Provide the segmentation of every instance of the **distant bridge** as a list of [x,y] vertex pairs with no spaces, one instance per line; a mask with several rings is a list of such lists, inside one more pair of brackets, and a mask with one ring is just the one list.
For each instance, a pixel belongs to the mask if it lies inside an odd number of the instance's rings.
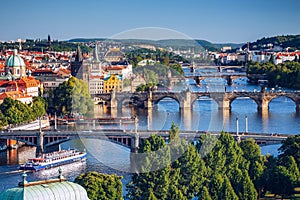
[[155,91],[130,93],[128,92],[117,93],[113,92],[109,94],[99,94],[94,97],[98,98],[99,102],[105,102],[109,107],[114,108],[125,106],[131,104],[146,108],[151,109],[153,105],[158,103],[165,98],[169,98],[173,99],[178,102],[180,109],[192,108],[194,102],[198,99],[202,97],[207,97],[215,101],[218,105],[218,109],[231,109],[231,105],[234,100],[238,98],[250,98],[257,104],[257,108],[259,112],[267,112],[269,107],[269,103],[274,99],[280,97],[286,97],[290,99],[295,103],[296,111],[299,112],[300,110],[300,92],[267,92],[263,91],[257,92],[217,92],[192,92],[188,90],[186,91]]
[[223,70],[230,70],[228,69],[233,70],[244,70],[245,72],[246,68],[245,66],[239,66],[241,65],[235,66],[231,66],[227,65],[229,66],[225,66],[219,65],[221,66],[211,65],[202,65],[195,63],[191,66],[190,67],[190,71],[193,72],[194,72],[195,69],[217,69],[219,73],[220,72],[223,72]]
[[[83,139],[97,139],[110,141],[117,144],[130,148],[132,152],[136,152],[139,145],[139,142],[148,138],[153,134],[156,134],[163,137],[167,141],[169,138],[169,132],[164,130],[128,130],[114,129],[110,130],[104,129],[106,130],[74,131],[46,131],[42,132],[34,131],[2,131],[0,134],[0,139],[7,139],[16,140],[24,143],[28,145],[37,146],[37,151],[42,152],[46,152],[60,149],[59,148],[59,144],[74,139],[82,138]],[[233,132],[229,133],[238,141],[244,140],[249,138],[253,138],[257,144],[262,145],[279,144],[288,137],[294,135],[290,134],[282,134],[278,135],[258,133],[245,133],[239,134]],[[208,133],[204,131],[179,131],[180,137],[190,141],[195,141],[199,139],[202,135]],[[210,134],[217,137],[220,135],[220,132],[211,132]]]
[[195,72],[193,73],[185,73],[184,77],[186,78],[190,78],[195,80],[196,84],[200,84],[202,80],[209,78],[222,78],[227,81],[228,86],[229,85],[232,85],[233,81],[238,78],[245,77],[247,77],[247,74],[244,72],[228,72],[224,73],[224,72],[213,73]]

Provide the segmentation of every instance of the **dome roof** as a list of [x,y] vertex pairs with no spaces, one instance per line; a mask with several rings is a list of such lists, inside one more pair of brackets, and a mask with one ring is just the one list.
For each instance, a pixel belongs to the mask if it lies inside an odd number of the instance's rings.
[[61,199],[68,200],[75,200],[73,199],[87,200],[89,199],[86,191],[83,187],[78,184],[66,181],[57,181],[59,182],[55,182],[36,184],[31,186],[21,187],[20,187],[9,189],[0,194],[0,199],[3,200],[44,200],[42,199],[49,200]]
[[25,67],[25,64],[23,59],[17,54],[17,50],[14,50],[13,56],[12,54],[6,61],[6,67]]

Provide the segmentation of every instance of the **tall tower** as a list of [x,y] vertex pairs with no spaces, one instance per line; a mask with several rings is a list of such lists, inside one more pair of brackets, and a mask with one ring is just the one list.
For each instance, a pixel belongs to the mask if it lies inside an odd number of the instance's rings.
[[74,62],[71,62],[71,75],[77,77],[77,78],[81,78],[76,76],[82,74],[78,72],[81,71],[82,71],[82,62],[83,64],[82,52],[80,46],[77,47],[77,48]]
[[51,46],[51,38],[49,34],[48,35],[48,46]]

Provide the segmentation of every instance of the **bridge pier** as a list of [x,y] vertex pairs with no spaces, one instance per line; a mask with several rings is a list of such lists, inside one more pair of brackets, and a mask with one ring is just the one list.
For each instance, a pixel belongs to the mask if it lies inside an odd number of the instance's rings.
[[230,102],[231,101],[227,100],[224,99],[222,100],[217,101],[219,111],[220,110],[230,110],[231,107]]
[[199,85],[200,85],[201,81],[201,78],[199,76],[195,76],[194,79],[196,84]]
[[180,108],[181,109],[185,109],[189,108],[190,110],[191,106],[191,93],[188,89],[185,94],[185,97],[182,102],[181,100],[179,104]]
[[233,84],[233,80],[231,76],[227,76],[226,80],[228,85],[232,86],[231,85]]
[[44,152],[44,133],[41,131],[37,133],[37,142],[36,155],[37,157],[41,156]]
[[118,108],[118,102],[116,98],[116,90],[115,90],[111,91],[111,92],[110,107],[113,108]]
[[144,102],[144,107],[150,109],[152,109],[152,100],[153,100],[152,96],[152,92],[150,89],[147,100],[145,101]]
[[139,141],[140,137],[139,139],[138,128],[138,119],[139,118],[135,117],[135,132],[133,138],[132,136],[131,147],[131,152],[133,153],[137,153],[138,151],[139,145]]
[[258,106],[258,112],[261,113],[265,113],[269,111],[269,102],[271,102],[263,98],[259,105]]

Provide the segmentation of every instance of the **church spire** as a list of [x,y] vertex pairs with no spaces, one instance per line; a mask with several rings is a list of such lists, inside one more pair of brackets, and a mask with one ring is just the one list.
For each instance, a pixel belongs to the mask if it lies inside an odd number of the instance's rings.
[[95,42],[95,46],[94,55],[93,56],[95,61],[100,62],[99,58],[98,57],[98,49],[97,42]]
[[77,47],[75,61],[80,62],[83,60],[82,55],[82,51],[79,45]]

